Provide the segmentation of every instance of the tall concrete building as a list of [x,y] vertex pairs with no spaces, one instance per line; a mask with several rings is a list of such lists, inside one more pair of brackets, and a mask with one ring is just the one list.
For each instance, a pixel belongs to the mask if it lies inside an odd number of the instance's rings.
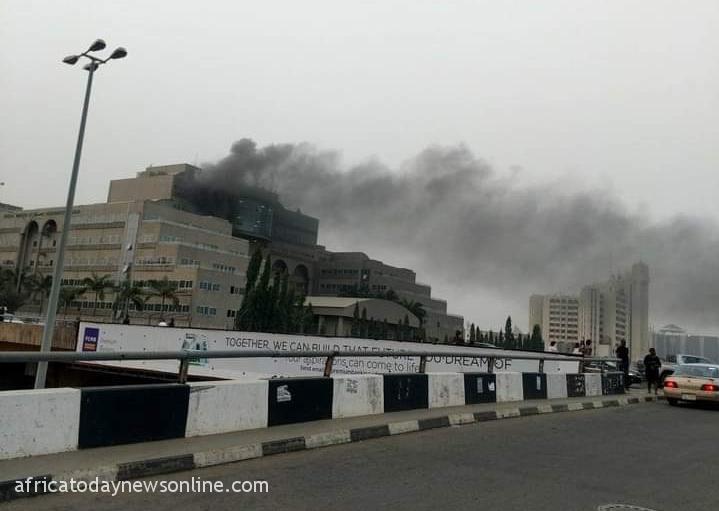
[[598,355],[607,356],[613,354],[615,345],[622,340],[626,340],[633,361],[647,353],[649,345],[648,300],[649,274],[647,265],[640,262],[633,265],[631,270],[618,275],[614,275],[606,281],[584,286],[578,295],[534,295],[530,297],[529,311],[530,329],[536,324],[540,325],[545,341],[559,341],[567,350],[570,343],[591,339]]
[[[62,285],[67,286],[81,286],[85,278],[108,275],[115,284],[127,279],[150,291],[149,281],[166,278],[177,286],[177,304],[151,296],[140,311],[130,304],[134,323],[156,323],[161,318],[174,318],[177,325],[224,328],[232,324],[234,312],[240,307],[245,281],[245,271],[249,258],[249,242],[232,236],[232,226],[228,221],[213,217],[197,215],[179,210],[160,200],[153,200],[159,193],[163,179],[155,180],[138,179],[137,187],[128,187],[121,193],[115,183],[111,184],[108,203],[75,206],[66,250]],[[28,275],[50,275],[53,269],[56,248],[63,225],[64,211],[61,207],[4,212],[0,217],[0,264],[4,268],[22,270]],[[113,313],[114,294],[108,291],[103,298],[88,292],[60,312],[89,319],[109,320]],[[39,315],[42,301],[35,300],[25,305],[24,312]]]
[[534,326],[539,324],[546,344],[552,341],[568,345],[576,343],[579,339],[578,329],[579,315],[579,301],[576,296],[568,295],[531,295],[530,300],[530,332]]
[[[271,254],[275,273],[287,273],[291,284],[306,295],[339,296],[352,289],[361,290],[364,296],[383,293],[391,289],[401,298],[421,303],[426,311],[424,326],[428,340],[443,342],[463,330],[463,317],[447,314],[447,302],[432,296],[430,286],[416,282],[415,271],[387,265],[360,252],[332,252],[317,244],[319,223],[316,218],[285,208],[276,194],[261,189],[233,190],[203,186],[202,169],[188,164],[151,166],[131,178],[111,181],[106,203],[75,206],[65,261],[63,285],[78,287],[86,277],[109,274],[115,283],[128,279],[146,288],[151,280],[168,279],[177,284],[181,302],[176,306],[151,297],[141,311],[133,311],[133,321],[150,322],[173,316],[177,325],[219,328],[231,327],[243,296],[247,262],[253,249]],[[29,273],[50,274],[63,218],[63,208],[24,210],[6,208],[0,212],[0,265],[5,268],[21,268]],[[110,292],[101,301],[87,293],[69,308],[73,316],[110,318],[115,297]],[[29,303],[25,312],[39,314],[40,303]]]
[[432,297],[430,286],[416,281],[415,271],[405,268],[395,267],[373,259],[361,252],[333,252],[322,250],[319,256],[317,277],[313,283],[314,294],[321,296],[349,295],[358,291],[366,295],[377,295],[386,293],[392,289],[400,299],[421,303],[426,313],[424,324],[427,339],[436,342],[451,341],[456,335],[456,331],[463,332],[463,317],[447,313],[447,301]]

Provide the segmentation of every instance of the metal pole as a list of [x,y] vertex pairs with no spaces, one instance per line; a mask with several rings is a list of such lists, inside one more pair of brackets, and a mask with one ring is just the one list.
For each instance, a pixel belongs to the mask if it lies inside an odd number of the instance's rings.
[[[47,313],[40,351],[45,352],[51,351],[58,303],[64,264],[65,248],[71,224],[71,218],[78,175],[89,103],[94,72],[97,68],[97,64],[92,62],[89,69],[81,120],[68,193],[63,225],[59,244],[56,252],[55,263]],[[40,389],[45,387],[48,362],[44,361],[38,363],[35,382],[35,388]]]

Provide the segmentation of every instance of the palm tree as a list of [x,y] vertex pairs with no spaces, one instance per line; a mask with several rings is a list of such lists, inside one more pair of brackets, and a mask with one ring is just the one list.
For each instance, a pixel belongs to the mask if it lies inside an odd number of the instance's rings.
[[5,268],[0,273],[0,280],[4,283],[10,284],[15,287],[15,288],[18,293],[22,293],[22,286],[25,282],[27,275],[26,269],[11,268],[13,269]]
[[166,300],[171,300],[176,307],[179,303],[179,300],[177,292],[177,283],[169,281],[167,276],[166,276],[159,280],[150,280],[149,285],[151,289],[150,296],[156,296],[161,298],[161,311],[164,311],[164,305]]
[[419,321],[420,327],[422,327],[424,320],[426,316],[426,312],[422,303],[411,300],[402,299],[399,303],[403,306],[411,313],[416,316]]
[[63,308],[63,316],[66,317],[68,307],[82,295],[86,290],[82,287],[61,287],[59,297],[58,308]]
[[[127,279],[126,279],[117,286],[115,300],[113,305],[113,309],[115,312],[118,318],[122,316],[129,317],[129,304],[131,303],[135,305],[136,310],[142,310],[144,307],[146,296],[144,291],[141,287]],[[117,315],[118,310],[121,314]]]
[[40,315],[42,315],[45,298],[49,297],[52,286],[52,276],[48,275],[34,274],[28,280],[28,284],[31,294],[36,297],[39,296],[40,300]]
[[86,291],[94,292],[95,298],[93,305],[93,316],[95,315],[97,306],[98,300],[104,300],[105,296],[105,291],[113,289],[114,285],[110,275],[99,276],[93,272],[91,277],[88,277],[83,280],[83,286]]

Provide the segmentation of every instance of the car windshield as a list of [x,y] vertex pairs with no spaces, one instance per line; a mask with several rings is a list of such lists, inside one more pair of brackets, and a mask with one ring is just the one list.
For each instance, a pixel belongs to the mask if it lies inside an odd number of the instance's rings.
[[711,362],[707,359],[702,357],[694,356],[689,356],[685,355],[684,357],[683,355],[683,362],[687,364],[704,363],[709,363]]
[[696,377],[711,378],[719,378],[719,367],[715,366],[700,366],[682,365],[676,370],[675,375],[680,376]]

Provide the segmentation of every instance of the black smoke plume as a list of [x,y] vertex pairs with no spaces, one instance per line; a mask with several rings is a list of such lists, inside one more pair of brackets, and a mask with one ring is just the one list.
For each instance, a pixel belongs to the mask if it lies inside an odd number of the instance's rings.
[[320,218],[320,240],[330,249],[363,251],[390,264],[415,268],[419,280],[432,284],[435,294],[448,300],[450,309],[487,328],[496,328],[509,313],[515,315],[515,322],[526,328],[528,296],[534,292],[578,292],[581,285],[607,279],[611,272],[629,268],[642,258],[650,267],[650,323],[660,326],[671,321],[697,329],[711,329],[719,325],[719,227],[713,220],[682,216],[660,223],[630,210],[608,190],[571,191],[559,189],[556,185],[522,186],[516,178],[499,175],[464,146],[430,147],[393,170],[374,160],[343,170],[337,152],[319,150],[308,144],[281,144],[259,148],[252,140],[243,139],[233,144],[229,156],[207,166],[192,189],[205,194],[213,207],[224,204],[216,197],[228,192],[277,193],[284,204]]

